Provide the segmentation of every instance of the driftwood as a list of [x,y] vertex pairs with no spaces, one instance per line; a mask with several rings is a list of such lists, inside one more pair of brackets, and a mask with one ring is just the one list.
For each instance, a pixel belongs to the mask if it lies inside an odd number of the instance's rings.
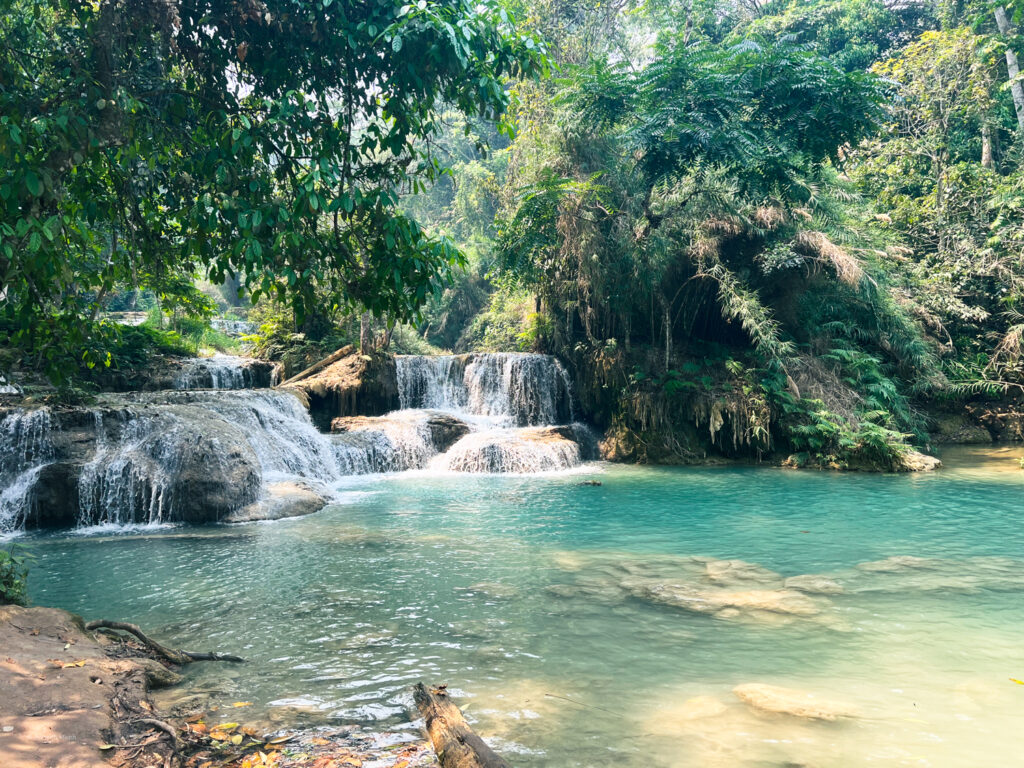
[[159,655],[175,664],[183,665],[197,661],[212,661],[245,662],[243,658],[229,654],[211,653],[199,653],[169,648],[147,636],[137,625],[123,622],[104,620],[97,620],[86,623],[86,629],[91,631],[102,628],[122,631],[131,634]]
[[330,355],[278,385],[280,387],[287,386],[309,377],[341,359],[353,353],[356,348],[352,345],[346,345]]
[[427,732],[442,768],[510,768],[509,764],[489,748],[467,723],[458,707],[451,700],[443,687],[429,689],[419,682],[414,689],[414,700],[425,722]]

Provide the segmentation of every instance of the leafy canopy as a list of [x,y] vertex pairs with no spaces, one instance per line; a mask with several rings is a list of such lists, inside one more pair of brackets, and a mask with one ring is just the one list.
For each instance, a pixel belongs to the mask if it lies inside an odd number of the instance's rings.
[[187,296],[193,274],[205,272],[214,283],[237,275],[255,299],[270,292],[292,302],[299,318],[324,301],[405,319],[417,313],[433,283],[444,280],[462,256],[447,240],[428,235],[416,221],[395,211],[401,190],[422,188],[443,170],[423,140],[435,131],[437,107],[443,103],[469,116],[497,119],[508,105],[504,78],[539,74],[546,65],[540,42],[516,31],[513,19],[495,3],[456,0],[198,0],[78,1],[71,0],[0,0],[0,321],[14,348],[57,378],[64,374],[71,354],[90,365],[106,362],[98,313],[104,294],[125,283],[154,289],[166,297]]

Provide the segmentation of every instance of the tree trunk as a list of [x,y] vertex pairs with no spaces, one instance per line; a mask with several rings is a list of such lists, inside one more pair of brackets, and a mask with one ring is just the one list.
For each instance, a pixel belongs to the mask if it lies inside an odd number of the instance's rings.
[[672,328],[670,308],[667,304],[664,307],[664,316],[663,320],[665,339],[665,370],[668,371],[671,366],[672,340]]
[[340,359],[349,355],[354,351],[353,345],[346,345],[325,358],[312,365],[278,385],[281,387],[288,386],[306,378],[322,370]]
[[414,689],[414,700],[425,721],[425,727],[442,768],[511,768],[507,762],[492,751],[470,727],[457,706],[453,704],[443,688],[427,688],[420,682]]
[[374,345],[373,338],[372,315],[368,312],[363,312],[360,317],[360,353],[366,353],[373,350]]
[[[1024,130],[1024,84],[1016,80],[1020,72],[1016,54],[1008,44],[1005,53],[1009,77],[1011,82],[1011,91],[1017,118],[1019,130]],[[1005,37],[1014,34],[1005,10],[1002,6],[997,6],[994,11],[999,33]]]
[[982,127],[982,144],[981,165],[985,168],[990,169],[994,168],[992,145],[992,139],[991,128],[987,122]]

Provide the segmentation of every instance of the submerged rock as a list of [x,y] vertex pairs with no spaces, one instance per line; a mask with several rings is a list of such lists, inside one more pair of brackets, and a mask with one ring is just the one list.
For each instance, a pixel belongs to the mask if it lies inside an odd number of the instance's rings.
[[781,585],[783,581],[781,575],[759,565],[740,560],[709,560],[706,565],[706,577],[711,583],[724,586],[741,586],[753,584],[764,585],[774,584]]
[[730,618],[738,616],[745,612],[765,612],[804,617],[816,616],[821,611],[817,603],[806,595],[794,590],[778,589],[742,590],[709,589],[693,585],[627,581],[622,584],[630,593],[639,598],[696,613],[716,615],[722,618]]
[[841,594],[845,591],[842,585],[833,579],[825,576],[808,574],[796,576],[785,579],[784,584],[785,589],[793,589],[810,594],[831,595]]
[[843,703],[822,699],[811,693],[777,686],[755,683],[736,686],[732,692],[742,701],[752,708],[764,712],[818,720],[834,721],[839,719],[856,717],[857,714],[853,707]]

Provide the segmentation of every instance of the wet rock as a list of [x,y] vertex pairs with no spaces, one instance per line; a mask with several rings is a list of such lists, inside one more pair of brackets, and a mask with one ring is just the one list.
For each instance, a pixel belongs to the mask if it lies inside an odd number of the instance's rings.
[[785,589],[793,589],[810,594],[831,595],[841,594],[845,591],[842,585],[833,579],[825,576],[808,574],[796,576],[785,579],[784,584]]
[[309,403],[310,413],[315,423],[325,429],[335,417],[360,415],[380,416],[400,408],[395,358],[385,353],[360,354],[354,347],[348,354],[315,374],[288,386],[304,393]]
[[732,691],[740,700],[758,711],[817,720],[833,721],[843,718],[856,717],[856,711],[850,706],[842,703],[821,698],[812,693],[770,685],[754,683],[736,686]]
[[227,515],[222,522],[234,523],[278,519],[308,515],[320,511],[328,502],[327,497],[307,484],[299,482],[281,482],[268,485],[266,497]]
[[184,680],[184,676],[168,668],[159,662],[152,659],[144,658],[133,659],[136,664],[142,668],[144,672],[147,685],[149,689],[157,689],[169,687],[179,684]]
[[469,427],[466,423],[451,415],[440,413],[432,413],[425,423],[430,433],[432,442],[438,453],[443,453],[450,449],[457,441],[470,432]]
[[897,471],[916,472],[932,471],[940,467],[942,463],[938,458],[924,454],[918,451],[912,449],[903,453],[898,459],[895,467]]
[[331,422],[331,433],[348,434],[364,432],[376,432],[392,436],[411,427],[424,430],[424,437],[435,453],[443,453],[459,440],[470,432],[470,426],[453,415],[435,411],[429,411],[416,415],[415,421],[411,421],[409,416],[410,412],[406,411],[392,416],[351,416],[334,418]]
[[565,429],[561,427],[528,427],[517,429],[470,433],[454,444],[449,451],[437,458],[437,468],[452,471],[478,473],[531,473],[564,469],[576,466],[582,462],[579,444],[565,437]]

